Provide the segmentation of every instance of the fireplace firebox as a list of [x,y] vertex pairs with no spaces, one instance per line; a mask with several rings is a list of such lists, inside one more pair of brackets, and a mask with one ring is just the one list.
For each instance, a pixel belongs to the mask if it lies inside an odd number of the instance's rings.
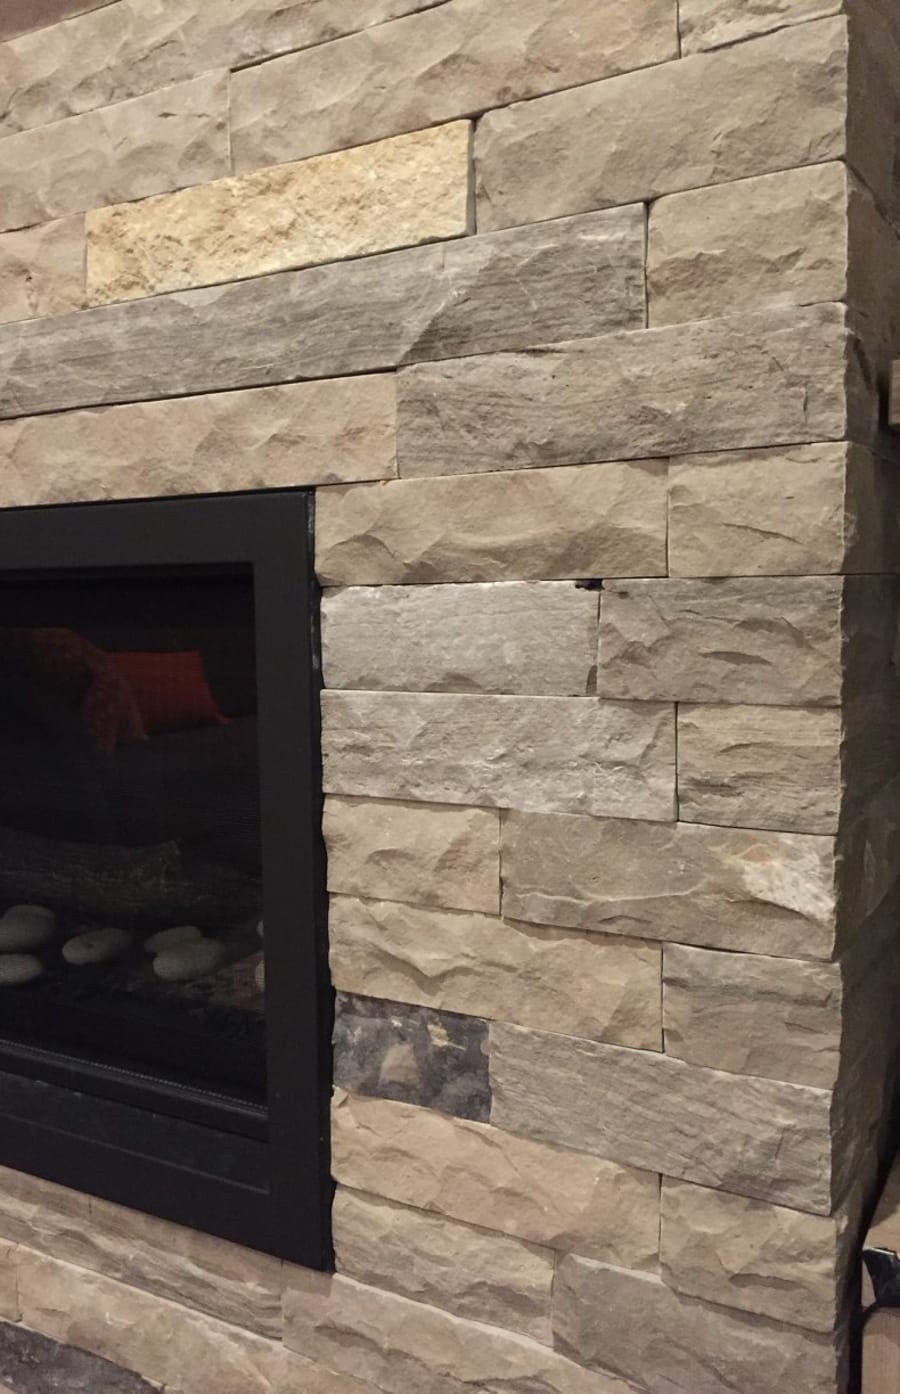
[[316,1267],[329,1265],[327,1122],[331,1002],[327,983],[318,749],[316,596],[310,563],[311,499],[302,491],[15,510],[0,516],[0,1162]]

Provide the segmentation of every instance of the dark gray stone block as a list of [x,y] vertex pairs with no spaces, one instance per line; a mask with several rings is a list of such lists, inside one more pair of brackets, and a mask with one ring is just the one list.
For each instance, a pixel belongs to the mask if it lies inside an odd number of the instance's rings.
[[65,1346],[22,1327],[0,1324],[0,1380],[15,1394],[154,1394],[154,1387],[138,1376],[122,1369],[105,1360],[69,1346]]

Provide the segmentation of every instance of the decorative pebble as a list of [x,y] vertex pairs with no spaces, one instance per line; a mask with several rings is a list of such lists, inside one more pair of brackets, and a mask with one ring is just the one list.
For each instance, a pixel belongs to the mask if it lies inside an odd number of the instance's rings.
[[153,960],[153,971],[162,981],[175,982],[187,981],[205,976],[219,968],[227,958],[226,946],[218,939],[202,938],[193,942],[180,944],[162,951]]
[[53,938],[55,930],[55,917],[53,912],[38,906],[21,905],[12,907],[0,918],[0,952],[25,951],[36,949],[46,944]]
[[131,935],[120,928],[102,928],[85,932],[67,940],[62,949],[62,957],[72,966],[82,966],[100,964],[117,959],[127,952],[131,944]]
[[20,985],[31,981],[41,976],[44,970],[40,959],[31,954],[9,953],[0,956],[0,985]]
[[200,941],[203,937],[202,931],[198,927],[190,925],[183,925],[156,932],[145,941],[144,947],[147,952],[154,955],[179,945]]
[[260,992],[264,992],[265,988],[265,963],[262,959],[255,967],[254,976],[257,988]]

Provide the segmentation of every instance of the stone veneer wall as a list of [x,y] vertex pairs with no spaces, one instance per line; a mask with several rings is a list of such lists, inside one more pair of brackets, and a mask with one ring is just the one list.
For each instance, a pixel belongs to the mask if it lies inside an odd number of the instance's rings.
[[333,973],[339,993],[334,1131],[336,1277],[319,1276],[10,1172],[0,1183],[0,1310],[40,1331],[114,1358],[178,1394],[823,1394],[846,1387],[847,1258],[873,1188],[896,1038],[898,701],[895,647],[900,561],[900,452],[878,422],[887,358],[900,350],[900,203],[896,178],[900,21],[892,0],[726,0],[123,0],[93,8],[75,0],[72,19],[0,44],[0,501],[4,506],[300,485],[317,486],[317,560],[324,596],[324,719]]

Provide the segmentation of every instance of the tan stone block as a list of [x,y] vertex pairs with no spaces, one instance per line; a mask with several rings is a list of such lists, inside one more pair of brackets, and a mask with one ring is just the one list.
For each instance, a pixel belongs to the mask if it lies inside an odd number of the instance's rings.
[[326,156],[276,167],[141,201],[87,213],[87,299],[93,304],[136,298],[201,285],[213,284],[461,236],[470,231],[471,124],[463,121]]
[[822,834],[836,833],[842,793],[841,764],[842,721],[838,710],[780,708],[769,706],[694,706],[683,704],[678,708],[678,795],[679,819],[695,823]]
[[422,14],[362,33],[339,44],[285,57],[263,69],[250,68],[233,79],[234,145],[236,168],[243,169],[358,144],[369,139],[415,129],[551,91],[677,57],[676,13],[672,0],[634,0],[625,7],[612,0],[596,0],[587,8],[578,0],[518,0],[513,9],[487,0],[453,0]]
[[643,199],[841,158],[847,149],[845,125],[848,58],[847,23],[841,17],[799,26],[713,53],[703,53],[486,114],[479,124],[476,146],[479,226],[488,229]]
[[599,603],[596,593],[565,583],[532,583],[354,587],[326,592],[322,604],[322,651],[325,686],[345,689],[585,696],[594,680]]
[[847,220],[848,180],[844,164],[830,163],[752,178],[661,198],[653,204],[650,215],[648,253],[648,300],[650,325],[661,325],[790,305],[842,300],[847,290],[848,250]]
[[212,72],[177,86],[0,141],[0,230],[24,227],[108,203],[123,202],[218,178],[228,172],[227,107],[228,73]]
[[331,899],[329,925],[332,978],[339,990],[575,1035],[651,1049],[661,1049],[660,991],[661,967],[659,946],[518,924],[483,915],[431,911],[405,905],[337,896]]
[[843,993],[841,968],[835,963],[812,963],[738,953],[725,953],[667,944],[664,951],[664,989],[663,1008],[666,1053],[691,1063],[732,1072],[827,1088],[836,1083],[841,1054]]
[[296,1270],[285,1301],[286,1345],[343,1374],[367,1380],[388,1394],[463,1394],[467,1391],[501,1391],[505,1394],[633,1394],[619,1380],[589,1371],[527,1337],[459,1317],[343,1277]]
[[64,313],[82,308],[85,295],[85,242],[83,217],[74,216],[23,231],[0,234],[0,321],[6,322]]
[[397,480],[388,487],[327,490],[317,500],[316,566],[323,584],[376,584],[429,582],[481,582],[591,577],[607,574],[664,574],[666,568],[665,465],[640,461],[431,479]]
[[680,27],[683,53],[687,54],[731,44],[791,25],[832,15],[842,10],[841,0],[680,0]]
[[420,364],[400,372],[398,458],[401,477],[453,474],[739,449],[821,439],[843,439],[848,432],[848,391],[855,431],[869,430],[863,403],[855,396],[856,373],[849,367],[844,309],[835,305],[812,307],[608,335],[519,354],[496,354]]
[[331,892],[493,913],[499,911],[499,815],[493,810],[333,797],[325,800],[324,833],[328,849],[328,881]]
[[0,496],[3,507],[293,487],[351,479],[388,477],[396,472],[395,379],[387,374],[304,383],[24,418],[0,423],[0,454],[4,460]]
[[495,1233],[339,1187],[334,1201],[333,1216],[336,1270],[344,1276],[468,1318],[527,1335],[547,1345],[551,1345],[550,1299],[555,1263],[553,1252]]
[[842,645],[841,636],[844,582],[838,577],[717,579],[607,582],[601,596],[598,692],[608,699],[804,706],[838,706],[842,691]]
[[17,1263],[19,1251],[15,1245],[0,1243],[0,1317],[10,1322],[19,1322],[21,1315],[18,1290]]
[[339,1183],[562,1251],[575,1251],[631,1268],[655,1268],[658,1248],[658,1177],[614,1163],[508,1134],[486,1124],[453,1118],[408,1104],[350,1095],[339,1089],[335,1096],[332,1118],[332,1164]]
[[839,1262],[842,1245],[841,1222],[833,1217],[816,1216],[667,1179],[662,1185],[661,1272],[668,1285],[683,1294],[825,1333],[833,1330],[838,1313]]
[[550,812],[583,812],[614,817],[667,820],[674,816],[675,780],[675,720],[673,708],[649,703],[603,703],[591,697],[575,698],[389,693],[325,692],[322,697],[324,788],[332,793],[421,800],[427,803],[473,804]]
[[831,1338],[778,1323],[750,1317],[679,1296],[655,1276],[631,1274],[573,1256],[561,1263],[554,1305],[554,1323],[560,1348],[577,1360],[607,1369],[651,1394],[765,1394],[791,1390],[791,1394],[837,1394],[842,1387],[839,1351]]
[[835,850],[832,838],[774,832],[716,828],[682,823],[672,825],[581,817],[508,813],[502,824],[503,914],[510,919],[785,957],[830,957],[835,937]]

